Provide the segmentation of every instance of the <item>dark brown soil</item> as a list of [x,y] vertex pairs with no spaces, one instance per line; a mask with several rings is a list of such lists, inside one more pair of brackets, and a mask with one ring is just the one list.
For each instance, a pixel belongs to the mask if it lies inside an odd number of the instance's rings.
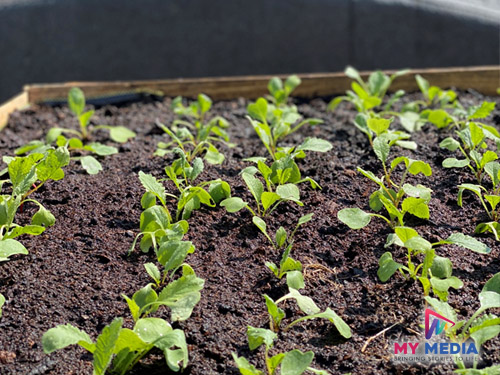
[[[57,217],[57,223],[40,236],[21,238],[30,253],[0,265],[0,291],[7,299],[0,325],[0,374],[92,374],[91,357],[81,348],[73,347],[46,356],[39,341],[44,332],[58,324],[71,322],[94,337],[115,317],[122,316],[132,323],[122,293],[129,295],[150,282],[142,264],[154,260],[154,255],[136,252],[128,258],[126,254],[138,229],[143,189],[136,175],[141,170],[160,177],[169,161],[152,155],[158,141],[166,139],[154,123],[157,119],[168,125],[173,119],[169,99],[100,108],[96,112],[95,124],[126,125],[138,133],[137,138],[119,147],[121,153],[101,160],[104,170],[96,176],[89,176],[74,162],[67,168],[65,180],[47,183],[35,196]],[[303,115],[325,119],[323,125],[307,128],[285,141],[295,145],[308,135],[330,140],[335,148],[326,154],[312,153],[300,165],[303,175],[312,177],[322,185],[323,190],[315,191],[302,185],[303,207],[282,204],[276,213],[266,221],[273,234],[280,224],[291,230],[300,215],[313,211],[314,219],[298,231],[292,255],[305,266],[306,286],[304,293],[312,297],[322,309],[330,306],[350,325],[354,337],[345,341],[332,325],[323,321],[306,321],[279,335],[275,351],[298,349],[315,351],[314,365],[335,374],[447,374],[452,372],[452,366],[421,367],[414,365],[397,365],[390,361],[389,341],[404,335],[415,341],[415,332],[420,330],[424,306],[420,284],[396,276],[386,283],[379,282],[376,273],[389,228],[377,219],[365,230],[353,231],[338,221],[336,215],[341,208],[355,206],[368,209],[368,196],[376,187],[355,171],[357,166],[379,173],[379,164],[371,152],[366,139],[351,123],[355,113],[350,105],[344,103],[334,114],[326,112],[327,99],[317,99],[298,104]],[[230,214],[218,207],[194,212],[187,237],[196,245],[196,252],[187,258],[199,276],[206,280],[201,299],[191,318],[176,325],[185,330],[190,350],[190,364],[185,373],[193,375],[238,374],[230,354],[233,350],[263,369],[262,350],[250,352],[247,345],[246,326],[267,327],[268,321],[263,293],[277,299],[287,292],[284,280],[278,282],[264,265],[265,261],[279,262],[280,256],[251,222],[248,212]],[[443,169],[441,163],[448,153],[440,150],[438,142],[450,134],[428,126],[412,136],[419,145],[417,152],[401,152],[431,164],[434,174],[429,178],[413,178],[432,188],[431,219],[409,221],[424,237],[433,242],[445,238],[454,231],[472,234],[476,224],[486,218],[479,204],[473,197],[466,198],[464,210],[456,205],[457,183],[474,182],[466,171]],[[230,136],[237,147],[223,149],[227,159],[222,166],[207,166],[200,179],[222,178],[230,183],[234,195],[251,199],[238,174],[247,164],[241,159],[266,153],[245,117],[246,100],[216,103],[213,110],[231,122]],[[441,247],[437,253],[452,259],[455,274],[465,283],[461,290],[451,292],[449,301],[461,318],[468,317],[479,306],[477,296],[486,280],[500,270],[500,246],[489,235],[481,239],[493,249],[490,255],[481,255],[452,246]],[[9,126],[1,132],[0,151],[2,155],[12,154],[13,149],[33,139],[41,139],[51,126],[73,127],[77,124],[67,108],[35,107],[12,114]],[[160,354],[154,353],[133,373],[138,374],[169,373]],[[500,364],[500,339],[496,338],[483,347],[483,365]],[[368,339],[394,323],[398,324],[369,343],[365,351],[360,351]],[[296,306],[290,302],[286,307],[287,317],[300,316]],[[478,102],[480,98],[462,92],[460,98],[463,103]],[[404,262],[404,251],[392,248],[395,259]],[[498,126],[499,112],[487,121]],[[20,220],[26,220],[33,207],[27,207]],[[105,134],[97,134],[96,139],[105,142]]]

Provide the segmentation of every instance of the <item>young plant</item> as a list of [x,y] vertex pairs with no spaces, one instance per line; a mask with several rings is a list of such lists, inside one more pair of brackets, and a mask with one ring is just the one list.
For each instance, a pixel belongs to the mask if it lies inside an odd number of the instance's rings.
[[[348,66],[345,70],[345,75],[354,80],[351,85],[352,90],[346,91],[346,95],[334,98],[328,105],[328,109],[332,111],[343,101],[348,101],[354,104],[358,112],[368,113],[372,109],[381,105],[387,91],[394,80],[398,77],[407,74],[409,70],[401,70],[389,76],[380,71],[373,72],[369,77],[367,82],[364,81],[359,73],[355,68]],[[402,90],[398,90],[387,103],[384,109],[389,111],[393,104],[403,96],[405,92]]]
[[230,124],[223,118],[218,116],[208,119],[208,112],[212,106],[212,102],[210,98],[203,94],[199,94],[197,100],[191,103],[186,108],[182,103],[182,97],[176,97],[172,103],[172,108],[174,112],[179,118],[173,122],[170,128],[158,122],[157,124],[172,140],[168,143],[160,142],[154,155],[163,156],[173,152],[175,148],[180,148],[185,154],[188,162],[191,162],[198,156],[204,155],[204,159],[211,164],[221,164],[226,157],[216,148],[215,143],[221,143],[233,147],[229,142],[229,137],[226,130]]
[[290,235],[288,235],[285,229],[281,225],[276,232],[275,236],[275,240],[274,242],[267,232],[267,227],[264,221],[261,224],[259,220],[259,225],[256,224],[265,236],[270,242],[276,250],[291,246],[293,243],[294,236],[299,227],[304,224],[308,222],[312,219],[313,215],[312,213],[303,216],[299,218],[298,222],[294,229]]
[[[429,219],[429,209],[428,204],[431,198],[431,190],[423,185],[412,185],[405,182],[407,176],[422,174],[429,177],[432,173],[430,165],[422,161],[414,160],[403,156],[395,158],[391,163],[390,168],[386,168],[385,162],[387,161],[388,149],[382,144],[377,155],[383,163],[384,169],[384,175],[380,177],[375,176],[372,172],[364,170],[358,167],[357,170],[378,185],[379,189],[372,193],[369,200],[370,208],[375,211],[379,211],[384,207],[390,217],[388,218],[379,214],[368,213],[358,208],[349,208],[343,209],[338,212],[338,219],[352,229],[360,229],[366,226],[370,223],[372,217],[377,217],[382,219],[388,223],[391,227],[400,226],[404,226],[404,217],[408,213],[422,219]],[[392,175],[395,169],[401,165],[405,166],[399,182],[394,182]],[[374,148],[377,150],[377,144]]]
[[421,105],[425,107],[437,107],[441,109],[452,108],[456,106],[457,93],[452,90],[444,90],[436,86],[431,86],[429,82],[420,75],[416,74],[415,77],[418,86],[424,98],[424,101],[417,101],[413,102],[414,104]]
[[473,122],[469,122],[465,128],[456,132],[460,140],[460,142],[450,137],[445,138],[440,144],[440,147],[454,152],[458,149],[465,158],[459,159],[452,157],[445,159],[442,164],[444,168],[462,168],[467,167],[471,170],[477,181],[480,185],[484,176],[485,168],[487,164],[498,159],[498,155],[495,151],[487,150],[481,153],[481,150],[485,150],[488,146],[486,142],[488,138],[500,143],[500,135],[497,130],[492,127],[486,126]]
[[180,329],[173,329],[165,319],[146,317],[151,313],[156,312],[161,305],[168,306],[171,310],[171,321],[178,321],[187,319],[200,298],[200,291],[203,287],[204,281],[196,277],[189,266],[184,271],[184,275],[166,286],[159,295],[152,289],[151,284],[136,292],[131,299],[125,296],[135,323],[133,329],[123,328],[123,318],[115,318],[110,325],[106,326],[95,342],[85,332],[70,324],[60,325],[47,331],[42,338],[42,346],[46,354],[77,344],[93,354],[93,373],[97,375],[104,375],[108,370],[115,374],[124,374],[131,370],[149,351],[155,347],[163,351],[167,365],[171,371],[182,371],[188,366],[188,350],[184,332]]
[[[143,252],[147,252],[152,247],[156,251],[159,244],[169,240],[181,240],[188,229],[187,219],[191,216],[192,211],[200,208],[202,203],[212,208],[223,199],[230,197],[231,191],[229,184],[219,179],[203,182],[196,184],[194,182],[204,169],[202,158],[196,158],[191,165],[182,150],[176,148],[176,153],[180,156],[171,165],[165,168],[168,178],[158,180],[153,176],[140,171],[139,178],[146,191],[141,200],[141,205],[144,210],[141,215],[140,226],[141,231],[133,242],[130,252],[134,249],[137,239],[142,236],[140,247]],[[179,192],[179,196],[167,193],[162,183],[165,179],[173,182]],[[175,218],[173,217],[167,205],[167,197],[173,198],[177,202]]]
[[382,138],[378,141],[388,143],[389,147],[396,145],[406,149],[414,150],[417,148],[417,144],[413,141],[409,141],[410,135],[404,132],[396,130],[391,130],[390,128],[393,118],[386,119],[374,114],[370,114],[358,113],[353,122],[356,127],[367,136],[371,147],[372,147],[377,154],[378,151],[374,148],[378,146],[373,140],[377,137]]
[[[111,139],[118,143],[123,143],[136,136],[134,132],[123,126],[115,126],[103,125],[91,126],[90,122],[95,110],[84,111],[86,103],[84,94],[81,89],[74,87],[69,91],[68,98],[68,102],[70,109],[78,119],[79,125],[79,130],[55,127],[50,129],[46,136],[45,142],[38,140],[32,141],[25,145],[15,150],[16,155],[36,153],[45,153],[55,143],[57,147],[63,147],[67,148],[69,152],[81,154],[92,153],[98,156],[107,156],[119,153],[116,147],[104,145],[98,142],[90,142],[92,132],[102,129],[108,130]],[[81,156],[72,156],[71,159],[79,162],[88,174],[96,174],[102,170],[102,166],[98,160],[92,155],[85,155]],[[62,134],[70,135],[72,137],[68,138]]]
[[[497,273],[486,282],[479,296],[480,306],[470,318],[466,320],[459,320],[456,311],[449,304],[430,297],[425,298],[427,301],[437,313],[455,322],[455,325],[445,330],[447,336],[454,342],[463,343],[472,338],[478,350],[486,342],[498,336],[500,332],[500,318],[491,313],[487,314],[487,310],[500,308],[500,273]],[[473,369],[467,369],[461,360],[457,360],[459,369],[454,372],[466,375],[485,374],[496,374],[499,366],[492,366],[490,371],[487,369],[477,370],[477,360],[473,364]]]
[[[269,106],[267,100],[263,98],[259,98],[255,103],[250,103],[247,107],[248,114],[247,118],[274,161],[279,159],[280,155],[291,153],[293,149],[278,147],[278,142],[307,124],[314,125],[322,123],[322,120],[316,119],[306,119],[299,122],[301,115],[295,112],[273,106]],[[295,148],[295,151],[309,151],[326,152],[332,148],[331,144],[327,141],[314,138],[309,138],[299,146]],[[298,153],[295,157],[301,157]]]
[[[54,225],[55,218],[40,202],[29,197],[48,181],[52,180],[57,181],[62,179],[65,175],[63,169],[69,162],[69,154],[65,148],[48,149],[46,154],[34,153],[24,157],[4,157],[3,161],[8,165],[6,170],[9,178],[0,182],[0,190],[3,183],[9,183],[12,189],[11,194],[0,194],[0,262],[5,261],[14,254],[28,254],[27,250],[16,238],[24,234],[38,235],[44,232],[46,227]],[[38,211],[32,216],[30,225],[22,225],[15,223],[16,214],[26,203],[33,203],[38,206]]]
[[459,189],[457,203],[461,208],[463,205],[463,194],[465,191],[469,191],[477,195],[490,220],[489,222],[481,223],[476,226],[475,233],[479,233],[490,232],[494,234],[496,240],[500,242],[500,205],[500,163],[496,162],[490,162],[485,165],[485,170],[492,180],[493,188],[491,194],[484,186],[465,183],[458,186]]
[[[385,252],[381,257],[379,261],[379,268],[377,273],[381,281],[386,282],[399,270],[405,278],[410,279],[419,280],[423,287],[424,291],[424,296],[428,296],[431,291],[443,301],[447,300],[449,288],[459,289],[464,285],[459,279],[452,275],[452,264],[449,259],[436,255],[435,250],[438,246],[449,244],[453,244],[473,251],[482,254],[487,254],[492,250],[482,243],[471,237],[460,233],[455,233],[451,235],[445,240],[434,243],[430,243],[419,235],[416,230],[406,227],[395,227],[395,232],[389,236],[385,248],[394,244],[403,247],[407,249],[407,264],[405,265],[395,262],[390,252]],[[421,255],[424,260],[420,263],[414,263],[419,261]]]
[[276,333],[267,329],[258,328],[247,326],[247,335],[250,350],[255,350],[264,344],[264,356],[266,367],[265,372],[257,369],[255,366],[251,365],[247,359],[243,357],[238,357],[237,353],[232,353],[233,358],[242,375],[277,375],[278,367],[281,375],[300,375],[308,373],[312,373],[320,375],[329,375],[327,371],[317,369],[310,367],[314,357],[314,353],[310,351],[304,353],[299,350],[295,349],[291,351],[270,356],[269,352],[274,347],[274,342],[277,338]]
[[[224,208],[231,213],[237,212],[244,208],[248,209],[253,216],[253,221],[259,228],[259,223],[264,222],[260,217],[265,217],[273,212],[278,206],[282,202],[290,201],[295,203],[300,206],[304,206],[300,199],[300,192],[298,186],[293,183],[286,183],[275,188],[270,178],[272,173],[271,169],[267,167],[264,171],[263,175],[266,180],[266,190],[260,179],[256,177],[250,171],[243,170],[241,174],[244,181],[255,200],[256,206],[255,210],[250,207],[249,203],[238,197],[230,197],[223,200],[220,204]],[[261,163],[261,166],[266,164]]]
[[348,340],[351,336],[351,331],[348,325],[332,310],[328,308],[322,313],[320,309],[310,297],[304,296],[295,288],[289,287],[289,293],[275,301],[270,298],[269,296],[264,294],[270,320],[270,327],[272,331],[277,332],[279,331],[283,319],[286,318],[285,311],[277,306],[281,303],[292,298],[296,302],[300,310],[306,315],[294,320],[283,329],[287,330],[298,323],[306,320],[319,319],[319,318],[329,320],[337,329],[342,336]]
[[289,97],[294,90],[301,84],[300,78],[296,75],[291,75],[284,82],[278,77],[274,77],[269,81],[268,86],[269,94],[268,99],[272,102],[275,107],[280,108],[286,108],[288,111],[297,112],[296,106],[288,106]]

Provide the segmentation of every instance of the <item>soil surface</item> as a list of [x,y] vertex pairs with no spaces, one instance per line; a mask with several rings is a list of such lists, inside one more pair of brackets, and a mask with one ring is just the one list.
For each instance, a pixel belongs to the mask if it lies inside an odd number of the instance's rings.
[[[136,174],[141,170],[161,178],[170,159],[152,156],[158,142],[168,139],[155,124],[156,119],[168,125],[174,120],[169,99],[149,101],[97,108],[93,124],[125,125],[138,133],[137,138],[119,146],[120,153],[100,160],[105,170],[94,176],[87,175],[74,161],[68,166],[64,180],[48,183],[34,194],[55,216],[58,222],[39,236],[20,238],[30,253],[0,264],[0,292],[7,298],[0,324],[0,374],[92,374],[91,356],[76,346],[47,355],[43,353],[40,341],[44,332],[58,324],[72,323],[95,339],[103,327],[119,316],[125,317],[127,326],[133,325],[122,293],[130,295],[150,282],[142,264],[155,261],[154,253],[144,254],[138,248],[130,257],[126,255],[138,230],[143,190]],[[311,152],[299,165],[303,175],[315,179],[324,189],[314,190],[304,184],[301,188],[303,207],[284,203],[266,221],[271,234],[281,225],[291,231],[301,214],[314,213],[313,220],[298,230],[291,255],[304,264],[306,285],[303,293],[313,298],[322,310],[329,307],[338,313],[352,329],[353,337],[348,340],[342,339],[333,325],[323,320],[306,321],[280,334],[272,353],[294,349],[315,351],[314,367],[328,370],[333,374],[450,374],[454,368],[450,365],[429,367],[391,362],[390,341],[404,337],[413,342],[421,339],[424,305],[420,284],[397,275],[384,284],[377,279],[378,260],[391,229],[377,218],[364,230],[352,231],[337,219],[337,212],[343,208],[356,206],[369,211],[368,199],[375,185],[355,171],[358,166],[380,175],[381,168],[366,139],[351,123],[356,113],[350,104],[344,103],[333,113],[326,111],[328,97],[296,103],[303,116],[323,118],[325,124],[304,128],[281,144],[297,144],[307,136],[323,137],[333,143],[333,150],[324,154]],[[287,293],[285,280],[278,281],[265,266],[264,261],[279,262],[280,255],[252,223],[249,212],[228,213],[222,208],[204,208],[193,213],[186,238],[195,244],[196,252],[188,256],[187,261],[205,282],[201,300],[188,320],[174,325],[185,330],[190,352],[190,364],[184,373],[193,375],[238,374],[230,352],[236,352],[260,368],[264,368],[262,349],[249,352],[246,335],[246,326],[269,327],[263,293],[276,299]],[[392,155],[403,154],[428,162],[434,171],[430,178],[412,178],[407,182],[424,184],[433,190],[429,221],[410,219],[408,223],[430,242],[440,241],[454,232],[473,234],[476,224],[487,218],[476,198],[468,195],[462,209],[456,205],[457,184],[475,181],[466,170],[444,169],[440,164],[450,153],[439,148],[439,142],[453,132],[439,131],[428,125],[411,137],[419,146],[415,152],[393,148]],[[233,195],[252,201],[238,173],[249,164],[243,158],[266,155],[266,151],[245,117],[247,100],[214,103],[212,114],[226,117],[231,125],[229,132],[235,148],[221,147],[227,159],[221,166],[206,166],[200,180],[222,178],[232,185]],[[479,238],[492,248],[490,255],[482,255],[453,246],[441,246],[436,253],[452,260],[455,274],[465,283],[462,289],[451,291],[449,301],[461,318],[469,317],[479,305],[477,296],[486,280],[500,270],[500,247],[489,234]],[[65,107],[35,106],[13,114],[0,138],[0,155],[11,155],[15,148],[33,139],[42,139],[50,127],[76,127],[76,120]],[[161,353],[154,352],[133,370],[134,374],[169,374]],[[500,363],[500,338],[483,345],[483,366]],[[478,103],[484,99],[499,103],[498,98],[482,98],[473,93],[462,93],[458,95],[463,104]],[[287,322],[302,315],[294,302],[286,302]],[[18,222],[27,222],[36,208],[26,204],[25,212],[18,215]],[[404,249],[391,248],[396,261],[405,262]],[[500,113],[497,109],[487,122],[499,127]],[[112,145],[104,133],[97,132],[94,139]],[[168,308],[159,309],[158,316],[168,318]],[[373,339],[362,349],[369,339],[392,325],[389,330]],[[166,183],[167,191],[174,192],[174,187]]]

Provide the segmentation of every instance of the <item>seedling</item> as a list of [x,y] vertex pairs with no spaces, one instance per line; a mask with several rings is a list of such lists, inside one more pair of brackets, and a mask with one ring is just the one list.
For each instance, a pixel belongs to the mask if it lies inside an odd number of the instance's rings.
[[266,223],[262,221],[263,225],[257,225],[262,232],[270,242],[276,250],[287,247],[293,244],[294,235],[300,226],[308,222],[312,219],[313,215],[312,213],[303,216],[299,218],[298,222],[294,229],[290,235],[288,235],[285,229],[281,225],[276,232],[274,241],[267,232],[267,228]]
[[179,118],[173,122],[170,128],[167,127],[159,122],[156,124],[172,139],[169,143],[159,142],[155,155],[162,156],[174,152],[174,149],[178,147],[185,153],[188,162],[192,162],[198,156],[204,155],[204,159],[211,164],[220,164],[224,161],[225,157],[217,148],[214,144],[221,143],[233,147],[229,141],[229,137],[226,130],[230,124],[225,119],[219,116],[214,117],[208,120],[208,112],[212,106],[212,102],[210,98],[203,94],[199,94],[197,100],[186,107],[182,103],[182,97],[176,97],[172,103],[172,108]]
[[[470,339],[474,340],[477,350],[486,342],[498,336],[500,332],[500,318],[491,313],[486,314],[486,310],[500,308],[500,273],[497,273],[487,281],[479,295],[480,306],[468,320],[459,320],[456,312],[449,304],[430,297],[425,298],[437,313],[455,322],[455,325],[446,329],[445,333],[453,342],[463,343]],[[498,372],[494,368],[499,366],[493,366],[491,372],[486,371],[487,369],[472,371],[466,368],[462,361],[458,360],[459,370],[455,371],[460,374],[483,374],[482,370],[486,374],[494,374]],[[477,364],[476,360],[473,365],[473,369],[477,369]]]
[[[65,175],[62,169],[69,161],[69,155],[65,147],[55,149],[48,149],[45,154],[34,153],[24,157],[4,157],[3,161],[8,165],[7,170],[9,179],[1,182],[0,186],[7,181],[13,187],[10,195],[6,194],[0,195],[0,261],[5,261],[14,254],[28,254],[27,250],[16,238],[24,234],[38,235],[44,232],[46,227],[54,225],[56,219],[38,200],[28,198],[48,181],[52,180],[57,181],[62,179]],[[14,222],[16,214],[21,207],[28,202],[36,204],[39,209],[32,217],[30,225],[21,225]]]
[[[410,135],[401,131],[391,130],[390,128],[393,118],[386,119],[377,115],[360,113],[356,115],[356,116],[353,122],[356,127],[367,136],[371,147],[372,147],[377,154],[378,150],[376,148],[380,147],[377,142],[388,144],[390,148],[391,146],[396,145],[406,149],[414,150],[417,148],[417,144],[413,141],[409,141]],[[375,137],[380,138],[380,141],[374,142]]]
[[181,266],[185,267],[188,265],[184,262],[187,256],[195,251],[195,246],[189,241],[173,240],[163,241],[156,254],[158,263],[162,264],[163,270],[163,276],[162,273],[154,263],[147,263],[144,265],[147,273],[154,281],[157,288],[165,284],[167,278],[172,278],[174,274]]
[[275,191],[271,185],[267,183],[267,191],[259,179],[250,173],[244,171],[241,175],[244,181],[255,200],[256,206],[255,210],[250,207],[249,203],[238,197],[232,197],[224,199],[220,204],[223,208],[224,206],[228,212],[232,213],[237,212],[244,208],[248,209],[254,217],[253,221],[257,226],[262,221],[261,217],[265,217],[273,212],[278,206],[282,202],[290,201],[295,203],[300,206],[304,206],[300,199],[300,191],[296,184],[288,183],[277,186]]
[[282,277],[286,275],[286,282],[288,287],[294,289],[299,290],[305,287],[304,278],[302,272],[302,263],[294,259],[289,255],[293,245],[289,244],[283,254],[280,262],[279,267],[271,262],[265,262],[265,264],[278,279],[282,279]]
[[277,337],[276,333],[266,329],[247,326],[247,334],[250,350],[254,350],[263,345],[265,346],[264,356],[266,367],[266,371],[264,372],[251,365],[247,359],[243,357],[238,357],[236,353],[232,353],[233,358],[242,375],[276,375],[279,367],[281,375],[301,375],[307,373],[312,373],[322,375],[329,375],[327,371],[317,369],[310,367],[314,357],[314,353],[310,351],[304,353],[297,349],[284,353],[280,353],[270,357],[269,353],[272,348]]
[[[115,126],[103,125],[91,126],[90,122],[95,110],[84,111],[86,103],[84,94],[81,89],[74,87],[69,91],[68,98],[68,102],[70,109],[78,119],[79,125],[79,130],[55,127],[50,129],[46,136],[45,142],[41,141],[33,141],[15,150],[16,155],[20,155],[28,153],[44,153],[54,143],[59,147],[65,147],[71,152],[83,153],[84,154],[89,152],[101,156],[107,156],[118,153],[117,147],[107,146],[97,142],[88,142],[91,138],[91,134],[95,131],[102,129],[108,130],[111,139],[116,142],[123,143],[136,136],[134,132],[123,126]],[[91,155],[85,155],[83,156],[72,156],[71,159],[80,162],[82,166],[88,174],[96,174],[103,169],[99,161]],[[71,138],[67,138],[63,134],[71,135]]]
[[[457,101],[455,106],[456,108],[450,113],[443,109],[428,109],[421,112],[421,117],[433,124],[439,129],[450,127],[454,127],[457,131],[464,130],[472,120],[474,122],[485,130],[495,135],[494,140],[498,140],[498,131],[492,126],[490,126],[479,121],[489,116],[495,107],[496,103],[484,101],[478,106],[471,106],[467,108],[462,107]],[[489,133],[488,136],[492,137]]]
[[[387,91],[394,80],[398,77],[407,74],[409,70],[401,70],[389,76],[380,71],[373,72],[369,77],[367,82],[364,81],[359,73],[355,68],[348,66],[345,71],[346,76],[354,80],[351,85],[352,90],[346,91],[346,95],[334,98],[328,105],[328,109],[333,111],[343,101],[348,101],[354,104],[358,112],[366,113],[376,107],[381,105]],[[387,103],[384,109],[389,110],[395,102],[401,98],[406,93],[402,90],[398,90]]]
[[490,150],[480,152],[488,147],[486,140],[488,138],[500,143],[500,135],[497,130],[492,127],[486,127],[480,124],[473,122],[469,122],[467,126],[462,130],[456,132],[461,142],[449,137],[445,138],[440,144],[440,147],[452,151],[460,150],[465,159],[448,158],[443,161],[442,165],[446,168],[459,168],[468,167],[472,172],[479,184],[481,184],[487,164],[498,159],[497,153]]
[[[375,211],[379,211],[384,207],[389,215],[389,219],[379,214],[368,213],[358,208],[349,208],[343,209],[338,212],[338,219],[348,226],[352,229],[360,229],[366,226],[370,223],[372,217],[378,217],[385,221],[392,227],[397,225],[404,226],[404,218],[407,213],[411,214],[422,219],[429,219],[429,209],[428,204],[431,198],[431,190],[423,185],[412,185],[404,182],[408,174],[415,175],[422,174],[429,177],[432,173],[430,165],[422,161],[414,160],[403,156],[397,158],[392,161],[389,169],[386,168],[385,163],[388,154],[387,149],[382,145],[378,154],[379,158],[383,163],[384,169],[384,176],[380,177],[375,176],[372,172],[364,170],[358,167],[358,171],[378,185],[380,189],[371,194],[369,201],[370,207]],[[392,174],[398,165],[404,165],[404,170],[401,178],[398,183],[393,181]]]
[[499,180],[500,164],[497,162],[491,162],[486,165],[486,171],[491,177],[493,181],[493,193],[489,195],[487,189],[480,185],[470,184],[465,183],[458,186],[459,189],[457,202],[461,208],[463,205],[463,194],[465,191],[469,191],[477,195],[491,222],[480,223],[476,227],[474,232],[479,233],[490,232],[494,234],[496,240],[500,242],[500,225],[499,221],[500,217],[500,185]]
[[[176,153],[180,156],[171,165],[165,168],[168,179],[158,179],[151,175],[140,171],[139,178],[146,191],[141,200],[141,205],[144,210],[141,215],[140,226],[141,233],[137,235],[129,252],[133,251],[137,240],[142,236],[140,247],[143,252],[147,252],[152,247],[157,252],[158,245],[169,240],[181,240],[188,229],[187,219],[191,216],[192,211],[200,208],[202,203],[212,208],[223,199],[230,197],[231,191],[229,184],[219,179],[194,184],[194,180],[202,173],[204,166],[201,158],[196,158],[190,165],[181,149],[176,149]],[[167,193],[162,182],[168,180],[173,182],[179,192],[179,196]],[[177,207],[175,217],[173,217],[167,205],[167,198],[173,198],[177,203]]]
[[132,330],[123,327],[123,318],[115,318],[111,324],[105,327],[94,343],[88,334],[69,324],[58,326],[47,331],[42,338],[42,345],[45,353],[48,354],[71,345],[77,344],[93,354],[93,373],[97,375],[104,375],[108,370],[116,374],[124,374],[131,370],[149,351],[155,347],[163,351],[169,369],[177,372],[185,369],[188,364],[188,350],[184,332],[180,329],[173,329],[165,319],[146,317],[151,313],[155,312],[162,304],[171,308],[171,321],[178,321],[187,319],[200,298],[200,291],[203,287],[204,281],[196,276],[190,267],[185,267],[182,277],[166,286],[158,296],[152,288],[151,284],[135,293],[131,299],[125,296],[135,323]]
[[[394,261],[391,253],[387,252],[382,255],[379,261],[379,268],[377,273],[381,282],[386,282],[399,270],[403,275],[407,279],[411,278],[420,281],[423,287],[425,296],[429,295],[430,290],[443,301],[447,300],[448,292],[449,288],[459,289],[464,285],[459,279],[452,275],[452,262],[447,258],[441,257],[435,254],[436,247],[447,244],[454,244],[481,254],[487,254],[492,250],[482,243],[471,237],[460,233],[455,233],[451,235],[445,240],[434,243],[430,243],[419,235],[416,230],[406,227],[395,227],[395,232],[389,236],[386,247],[395,244],[407,249],[407,264],[403,265]],[[414,261],[420,255],[424,256],[423,262],[415,265]]]
[[342,336],[347,339],[351,337],[351,331],[348,325],[332,310],[328,308],[322,313],[320,309],[310,297],[304,296],[295,288],[289,287],[289,293],[275,301],[272,300],[269,296],[265,295],[264,296],[270,320],[270,329],[275,332],[279,331],[282,321],[286,317],[284,310],[278,307],[278,304],[290,299],[295,300],[300,310],[307,315],[293,321],[284,328],[286,331],[296,324],[306,320],[317,319],[317,318],[326,319],[333,323]]
[[[316,119],[307,119],[297,122],[301,119],[301,115],[295,112],[269,106],[267,100],[263,98],[259,98],[255,103],[250,103],[247,107],[248,114],[247,118],[269,153],[273,160],[279,159],[281,151],[283,155],[292,152],[293,150],[278,147],[278,142],[287,136],[297,131],[303,126],[307,124],[314,125],[322,123],[322,120]],[[323,140],[313,138],[307,140],[301,145],[296,147],[295,151],[309,151],[326,152],[332,148],[330,143]],[[296,157],[300,157],[297,153]]]
[[295,75],[291,75],[286,79],[284,83],[280,78],[274,77],[269,81],[268,85],[268,89],[270,93],[268,97],[271,102],[278,108],[286,108],[292,112],[297,112],[296,107],[294,106],[287,106],[290,94],[302,83],[299,77]]
[[413,103],[427,107],[437,107],[441,109],[450,108],[455,107],[458,102],[456,100],[458,95],[452,90],[444,90],[436,86],[431,86],[429,82],[424,78],[420,75],[416,74],[415,77],[418,86],[424,98],[424,101],[417,101],[413,102]]

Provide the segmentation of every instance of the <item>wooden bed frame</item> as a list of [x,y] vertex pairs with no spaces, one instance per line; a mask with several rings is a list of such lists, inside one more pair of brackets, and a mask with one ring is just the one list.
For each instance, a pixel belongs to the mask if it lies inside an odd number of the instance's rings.
[[[159,93],[166,96],[175,96],[194,97],[201,93],[205,93],[215,100],[226,100],[241,97],[252,99],[267,93],[267,83],[272,76],[243,76],[239,77],[205,78],[106,82],[74,82],[51,84],[40,84],[26,85],[21,93],[0,106],[0,130],[7,125],[10,113],[34,104],[50,101],[64,101],[70,88],[76,86],[80,87],[88,98],[102,97],[134,92],[150,92]],[[413,75],[420,74],[432,84],[444,88],[452,87],[463,90],[472,89],[484,95],[498,95],[497,91],[500,86],[500,66],[482,66],[476,67],[421,69],[412,70],[407,75],[397,78],[391,86],[390,91],[402,89],[408,92],[419,90]],[[294,92],[293,96],[307,98],[336,95],[343,93],[350,88],[352,80],[343,73],[315,73],[311,74],[299,74],[303,82]],[[366,77],[371,72],[362,72],[362,76]]]

